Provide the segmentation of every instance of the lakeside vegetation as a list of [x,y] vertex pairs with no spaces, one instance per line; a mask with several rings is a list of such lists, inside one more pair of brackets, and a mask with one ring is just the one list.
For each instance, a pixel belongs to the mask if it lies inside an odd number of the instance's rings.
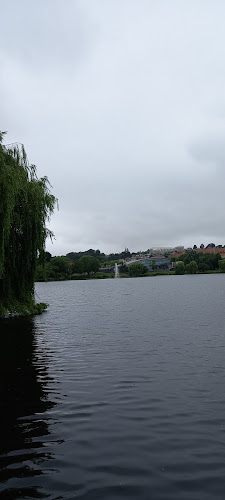
[[178,274],[185,274],[185,273],[189,274],[206,273],[210,271],[214,271],[225,272],[225,260],[221,259],[220,253],[213,254],[200,252],[198,254],[194,249],[181,255],[177,259],[172,259],[176,262],[175,267],[175,273]]
[[[116,262],[120,264],[120,277],[123,278],[166,275],[195,274],[203,274],[225,272],[225,259],[221,259],[220,253],[213,254],[207,253],[198,253],[194,250],[187,251],[182,255],[170,259],[174,266],[172,270],[154,270],[150,272],[146,266],[140,262],[135,262],[127,266],[124,257],[119,259],[111,260],[112,255],[106,256],[98,250],[94,250],[90,249],[85,252],[74,253],[63,256],[52,257],[49,252],[45,252],[44,257],[38,259],[36,275],[36,281],[55,281],[87,279],[110,279],[114,278],[114,267]],[[124,252],[121,254],[115,254],[121,256]]]
[[0,316],[7,314],[39,314],[46,308],[47,304],[36,304],[34,298],[34,287],[37,259],[37,254],[41,258],[44,253],[46,237],[53,235],[46,226],[46,221],[48,221],[57,201],[50,191],[50,185],[47,177],[38,179],[35,166],[29,164],[24,147],[16,144],[7,146],[3,145],[4,133],[0,133]]

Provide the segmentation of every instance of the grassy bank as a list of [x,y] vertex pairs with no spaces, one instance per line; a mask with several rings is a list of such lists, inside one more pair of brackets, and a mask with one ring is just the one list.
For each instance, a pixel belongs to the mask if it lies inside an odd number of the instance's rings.
[[[98,273],[93,273],[89,275],[85,274],[74,274],[69,277],[68,276],[52,279],[54,278],[43,280],[36,280],[36,282],[49,282],[62,281],[79,280],[108,279],[112,279],[116,278],[114,273],[110,273],[96,272]],[[174,272],[166,271],[157,271],[153,272],[149,272],[142,276],[138,276],[141,277],[157,276],[164,275],[174,275]],[[131,278],[131,276],[127,273],[120,273],[120,278]]]
[[6,303],[0,303],[0,317],[23,316],[39,315],[40,314],[45,310],[47,309],[48,305],[49,304],[43,303],[35,303],[34,299],[30,299],[27,301],[22,303],[20,302],[14,301]]
[[86,274],[74,274],[71,276],[71,280],[78,280],[95,279],[112,279],[115,277],[114,274],[115,273],[106,273],[99,272],[91,274],[89,276]]

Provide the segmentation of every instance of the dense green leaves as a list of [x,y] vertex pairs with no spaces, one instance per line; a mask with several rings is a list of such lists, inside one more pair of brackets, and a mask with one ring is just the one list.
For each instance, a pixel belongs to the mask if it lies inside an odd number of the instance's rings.
[[47,264],[49,272],[49,278],[56,280],[67,279],[69,278],[71,269],[69,268],[71,267],[68,260],[65,256],[60,256],[58,257],[54,257],[50,260],[48,264]]
[[223,272],[224,274],[225,270],[225,259],[221,259],[223,260],[220,260],[219,264],[219,268],[220,272]]
[[183,255],[179,256],[179,261],[183,261],[185,265],[190,264],[190,262],[195,261],[197,264],[199,272],[204,272],[210,270],[217,270],[218,268],[221,257],[219,253],[211,254],[209,253],[197,252],[193,250],[192,251],[184,253]]
[[143,264],[141,263],[134,263],[129,265],[129,271],[128,271],[130,276],[133,277],[139,277],[145,275],[148,271],[147,267]]
[[46,224],[52,213],[57,200],[50,192],[50,186],[47,177],[37,178],[35,165],[29,165],[24,147],[15,146],[7,147],[2,144],[3,134],[0,134],[0,304],[4,305],[10,302],[17,301],[22,302],[33,296],[33,290],[37,255],[44,250],[46,238],[52,233],[47,229]]
[[185,266],[183,262],[177,262],[175,265],[175,274],[179,275],[183,275],[185,272]]
[[198,266],[196,262],[195,261],[191,261],[190,263],[186,265],[185,270],[186,273],[191,274],[196,274],[198,270]]
[[84,255],[84,256],[74,262],[72,266],[72,272],[76,274],[81,274],[86,273],[90,276],[90,273],[95,273],[99,271],[100,265],[99,261],[96,258],[89,255]]
[[105,254],[100,252],[99,248],[98,250],[96,250],[90,249],[83,252],[71,252],[66,254],[66,256],[70,261],[74,261],[80,259],[82,256],[87,255],[97,258],[99,260],[105,260],[106,258]]
[[53,281],[73,279],[77,279],[77,275],[87,275],[88,278],[91,275],[95,275],[98,271],[100,266],[100,262],[95,258],[89,255],[85,255],[79,259],[72,262],[65,256],[53,257],[47,260],[49,254],[45,252],[45,263],[42,263],[39,257],[36,274],[36,281]]
[[131,255],[129,249],[125,247],[124,251],[120,253],[112,253],[106,256],[103,252],[102,254],[99,249],[96,250],[90,249],[83,252],[71,252],[66,254],[66,258],[67,256],[70,261],[79,260],[82,256],[87,255],[97,258],[100,262],[106,262],[108,266],[110,262],[113,261],[113,262],[130,257]]

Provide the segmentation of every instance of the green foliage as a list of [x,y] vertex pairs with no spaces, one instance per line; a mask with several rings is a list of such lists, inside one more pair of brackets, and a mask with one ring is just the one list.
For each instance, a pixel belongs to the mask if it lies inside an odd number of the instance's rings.
[[98,272],[94,274],[93,275],[93,279],[105,279],[112,278],[112,280],[115,276],[115,274],[113,273],[106,273]]
[[128,257],[130,257],[131,254],[128,248],[127,249],[126,246],[124,251],[120,253],[111,253],[110,255],[106,255],[103,253],[98,249],[96,250],[90,249],[83,252],[71,252],[66,254],[66,257],[71,261],[79,260],[81,257],[86,255],[97,258],[101,263],[101,264],[106,263],[107,266],[110,262],[113,262],[113,265],[120,260],[122,260]]
[[51,253],[47,252],[44,252],[44,258],[46,262],[50,262],[50,261],[52,257]]
[[134,277],[140,277],[145,275],[148,271],[147,267],[143,264],[141,263],[134,263],[129,265],[129,276]]
[[190,263],[186,265],[185,270],[188,274],[196,274],[198,270],[198,266],[196,262],[197,261],[191,261]]
[[27,301],[23,303],[16,301],[12,303],[8,303],[5,305],[0,304],[0,317],[3,316],[20,316],[37,315],[42,314],[43,311],[47,309],[48,305],[48,304],[44,303],[40,303],[36,304],[34,301],[32,297],[27,300]]
[[183,261],[185,265],[190,264],[190,262],[195,261],[197,264],[199,272],[205,272],[209,270],[217,270],[219,266],[219,262],[221,258],[220,254],[219,253],[213,254],[193,251],[185,252],[183,255],[179,256],[179,261]]
[[121,264],[119,268],[120,275],[123,274],[127,274],[128,272],[128,266],[127,268],[126,264]]
[[88,255],[85,255],[78,261],[81,268],[81,272],[83,273],[87,273],[88,275],[91,273],[97,273],[99,269],[100,265],[99,260],[94,257],[92,257]]
[[101,261],[105,261],[106,259],[106,257],[104,253],[101,253],[99,249],[97,250],[89,249],[89,250],[82,252],[71,252],[66,254],[66,256],[69,260],[70,261],[74,261],[80,259],[82,256],[87,255],[94,257]]
[[50,192],[50,186],[47,177],[37,178],[35,165],[29,165],[24,147],[13,146],[7,147],[2,144],[3,135],[1,132],[0,137],[0,296],[1,306],[4,307],[8,304],[19,303],[25,303],[33,297],[36,263],[37,255],[44,251],[45,243],[47,236],[52,235],[45,225],[53,211],[57,200]]
[[183,262],[177,262],[175,265],[175,274],[179,275],[183,275],[185,271],[185,266]]
[[48,261],[42,262],[39,258],[36,273],[36,281],[55,281],[73,279],[87,279],[87,276],[90,277],[94,274],[94,277],[99,270],[100,262],[95,258],[84,254],[81,258],[72,262],[69,261],[68,257],[64,256],[57,257],[53,257]]
[[155,277],[153,276],[161,276],[170,275],[174,275],[174,271],[157,271],[153,272],[149,272],[148,271],[147,276]]
[[78,274],[86,273],[90,276],[90,273],[97,273],[100,267],[100,262],[94,257],[87,255],[85,255],[73,263],[72,270],[73,273],[80,273]]
[[225,273],[225,259],[221,259],[219,263],[219,268],[220,272]]
[[60,256],[58,257],[53,257],[50,262],[50,265],[47,265],[48,275],[51,280],[58,280],[69,279],[71,272],[71,267],[68,260],[65,256]]

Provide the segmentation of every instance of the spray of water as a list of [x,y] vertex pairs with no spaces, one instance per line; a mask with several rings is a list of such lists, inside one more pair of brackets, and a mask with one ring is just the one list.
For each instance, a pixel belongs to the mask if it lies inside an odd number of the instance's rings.
[[120,277],[119,274],[119,268],[117,263],[115,263],[115,278],[119,278]]

